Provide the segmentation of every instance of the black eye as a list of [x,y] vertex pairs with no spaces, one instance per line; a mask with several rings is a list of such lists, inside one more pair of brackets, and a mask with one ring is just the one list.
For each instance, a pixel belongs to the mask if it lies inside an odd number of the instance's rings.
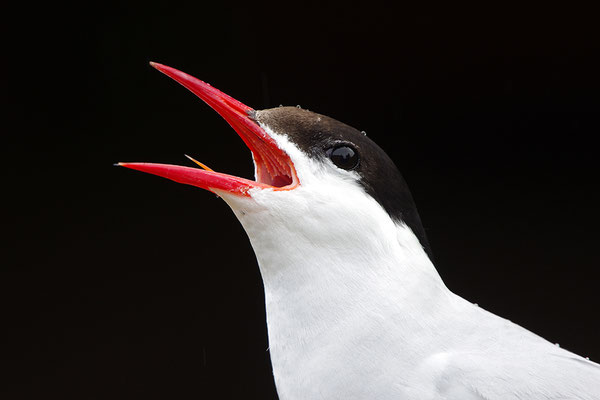
[[339,145],[339,146],[328,149],[326,153],[333,163],[338,167],[346,170],[350,170],[356,168],[359,163],[359,156],[357,151],[353,148],[349,146],[345,145]]

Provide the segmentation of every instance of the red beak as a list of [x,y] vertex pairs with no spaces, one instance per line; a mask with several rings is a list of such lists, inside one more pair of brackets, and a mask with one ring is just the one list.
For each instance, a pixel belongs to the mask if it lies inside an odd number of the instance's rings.
[[211,191],[224,191],[241,195],[248,195],[249,190],[255,188],[269,188],[275,190],[287,190],[292,189],[298,185],[298,181],[293,164],[289,157],[253,118],[256,111],[204,82],[180,71],[164,65],[151,62],[152,66],[175,80],[198,96],[222,116],[234,129],[252,152],[256,168],[256,181],[233,176],[212,171],[202,164],[197,162],[203,169],[172,165],[148,163],[118,163],[118,165],[170,179],[174,181],[199,187]]

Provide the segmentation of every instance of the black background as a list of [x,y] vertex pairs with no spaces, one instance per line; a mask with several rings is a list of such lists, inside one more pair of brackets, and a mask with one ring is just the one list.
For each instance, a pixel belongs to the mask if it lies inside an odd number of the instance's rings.
[[5,9],[2,17],[3,209],[3,260],[0,279],[3,371],[0,392],[5,399],[51,397],[86,399],[146,398],[276,398],[268,356],[261,281],[247,237],[225,204],[208,192],[112,166],[116,161],[148,161],[191,165],[182,156],[188,153],[217,170],[248,177],[253,175],[250,154],[227,124],[197,98],[146,64],[153,59],[201,78],[256,109],[298,104],[364,130],[391,155],[411,186],[441,274],[450,289],[472,301],[582,355],[600,361],[597,282],[599,226],[597,157],[599,70],[597,21],[592,10],[570,6],[514,6],[507,3],[483,6],[388,4],[369,2],[362,5],[296,2],[234,4],[214,1],[177,4],[167,2],[27,5]]

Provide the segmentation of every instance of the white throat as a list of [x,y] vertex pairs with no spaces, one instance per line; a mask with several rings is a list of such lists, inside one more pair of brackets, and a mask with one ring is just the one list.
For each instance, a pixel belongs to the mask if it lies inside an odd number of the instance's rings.
[[[404,224],[395,224],[377,202],[360,190],[334,191],[334,198],[329,198],[318,186],[308,185],[291,191],[255,193],[251,199],[224,195],[248,234],[257,257],[264,283],[270,350],[276,384],[281,399],[341,398],[345,392],[374,398],[378,380],[373,378],[373,388],[354,387],[353,382],[366,382],[353,379],[365,374],[382,375],[387,367],[386,361],[366,348],[380,347],[382,355],[396,353],[390,360],[408,363],[422,356],[423,349],[414,346],[414,332],[428,333],[450,294],[415,236]],[[411,345],[397,334],[403,331],[412,334]],[[341,197],[345,198],[340,206],[332,207]]]

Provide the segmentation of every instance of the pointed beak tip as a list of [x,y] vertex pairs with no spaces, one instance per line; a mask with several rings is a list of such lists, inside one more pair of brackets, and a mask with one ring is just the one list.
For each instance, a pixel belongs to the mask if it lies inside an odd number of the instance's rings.
[[151,61],[149,61],[149,65],[154,68],[162,72],[162,71],[165,66],[159,63]]

